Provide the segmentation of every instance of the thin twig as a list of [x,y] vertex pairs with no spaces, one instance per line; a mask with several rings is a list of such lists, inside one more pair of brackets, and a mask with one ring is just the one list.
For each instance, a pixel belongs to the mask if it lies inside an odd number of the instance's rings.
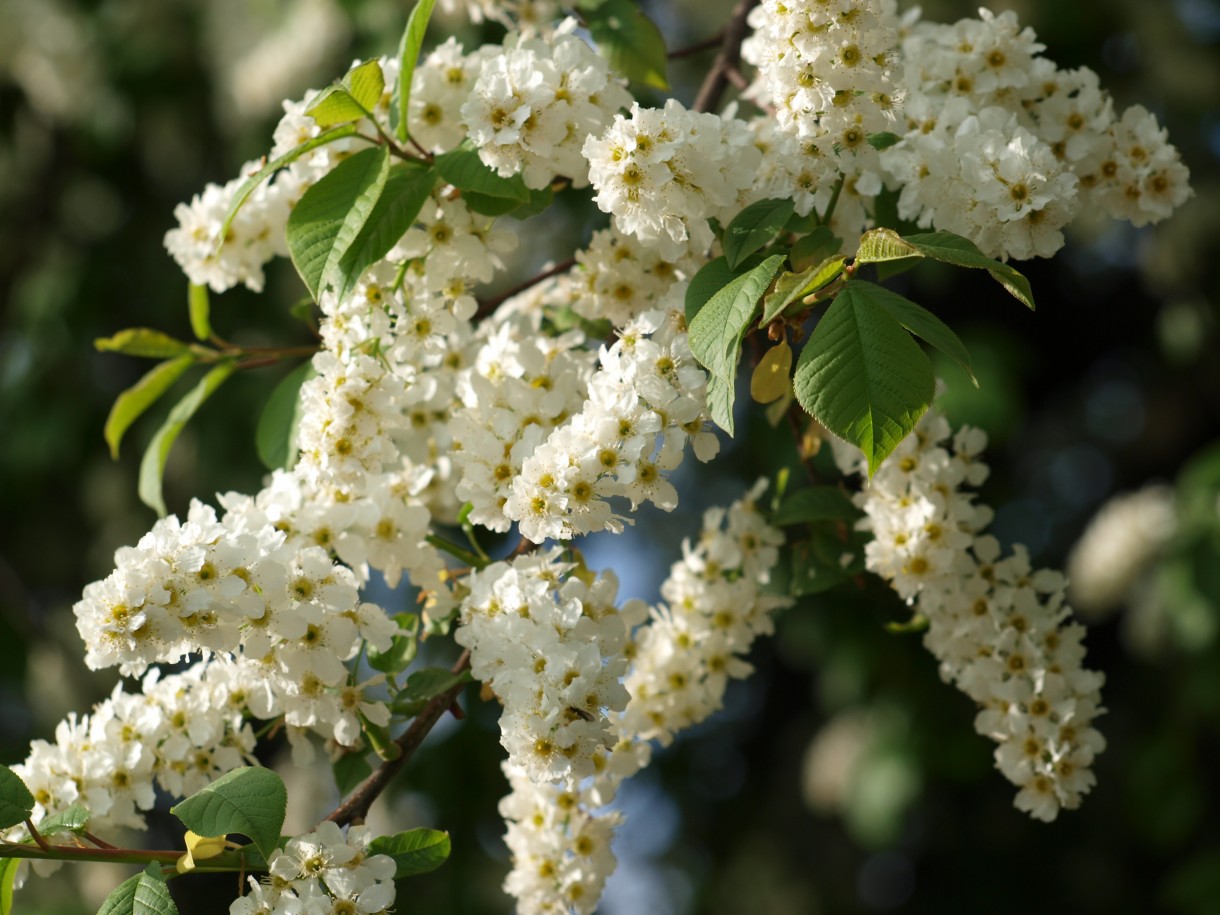
[[739,91],[744,91],[750,86],[749,81],[742,73],[738,67],[734,66],[727,69],[725,74],[730,83],[736,87]]
[[758,4],[761,0],[739,0],[724,31],[722,46],[697,95],[692,109],[701,112],[711,112],[717,107],[730,79],[729,73],[737,68],[740,61],[740,50],[749,28],[746,20],[752,8]]
[[508,299],[552,277],[569,271],[576,263],[575,259],[571,258],[544,271],[491,298],[480,300],[475,318],[485,317],[495,311],[498,306]]
[[103,849],[117,849],[117,846],[107,842],[87,831],[83,831],[82,835],[96,846]]
[[36,844],[44,851],[47,851],[51,848],[45,839],[37,829],[31,819],[27,818],[25,821],[25,825]]
[[[334,810],[324,819],[343,825],[364,820],[371,806],[411,757],[440,719],[454,704],[465,683],[460,683],[430,700],[414,719],[409,727],[395,742],[401,751],[395,759],[385,761],[370,775]],[[464,671],[470,666],[470,652],[466,650],[451,669],[455,675]]]
[[512,551],[506,558],[510,560],[527,554],[537,549],[541,545],[522,536]]

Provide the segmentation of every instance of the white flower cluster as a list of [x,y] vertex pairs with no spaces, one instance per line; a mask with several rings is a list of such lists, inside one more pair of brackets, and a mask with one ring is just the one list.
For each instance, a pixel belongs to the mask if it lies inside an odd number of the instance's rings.
[[614,742],[607,712],[622,711],[628,697],[620,681],[627,669],[622,650],[635,617],[644,615],[642,605],[630,601],[621,612],[614,605],[618,582],[611,572],[595,578],[560,560],[561,550],[496,563],[469,576],[470,596],[463,601],[460,626],[454,640],[471,651],[471,669],[475,678],[490,688],[502,704],[501,739],[511,762],[536,783],[563,782],[571,785],[595,773],[594,756]]
[[[233,530],[217,520],[213,509],[193,501],[185,523],[173,516],[160,520],[135,546],[117,550],[115,571],[107,578],[86,587],[83,599],[74,606],[78,630],[86,646],[86,663],[92,670],[117,665],[125,675],[141,675],[151,662],[176,662],[199,650],[232,654],[247,649],[251,657],[280,657],[290,678],[312,673],[331,686],[345,673],[341,662],[356,651],[362,634],[351,618],[357,615],[358,593],[351,571],[334,564],[322,548],[291,549],[283,534],[268,526],[253,530]],[[366,633],[381,641],[372,627]]]
[[661,258],[675,263],[687,253],[704,254],[715,239],[707,220],[735,206],[741,192],[752,186],[762,157],[745,122],[688,110],[672,98],[661,108],[643,108],[633,103],[630,120],[619,114],[601,136],[589,136],[582,149],[589,163],[589,179],[597,193],[595,200],[601,211],[613,214],[617,230],[655,249]]
[[245,182],[245,175],[257,172],[262,163],[255,161],[244,165],[240,176],[223,185],[210,184],[188,204],[178,204],[173,213],[179,225],[166,233],[165,246],[194,284],[209,286],[214,292],[222,292],[240,283],[257,292],[262,290],[265,281],[263,266],[276,255],[287,256],[284,231],[290,208],[279,181],[263,184],[253,193],[230,227],[221,247],[220,232],[237,190]]
[[[345,662],[356,655],[363,641],[379,650],[387,649],[398,629],[378,606],[359,602],[356,578],[350,569],[333,562],[324,548],[291,539],[268,523],[246,527],[247,516],[238,513],[218,521],[211,508],[194,501],[185,523],[172,516],[160,521],[135,547],[119,549],[114,573],[90,585],[74,608],[78,629],[86,646],[86,664],[94,669],[117,665],[124,674],[138,675],[155,662],[175,662],[200,651],[218,662],[236,658],[241,678],[256,670],[259,686],[246,690],[245,703],[256,718],[284,717],[291,730],[310,729],[341,744],[353,746],[361,737],[357,709],[379,723],[389,723],[387,707],[364,696],[364,686],[348,686]],[[209,708],[204,704],[200,713],[227,714],[226,704]]]
[[[816,139],[806,138],[801,139],[781,129],[773,118],[761,117],[748,122],[756,146],[763,155],[754,182],[738,201],[741,206],[763,199],[791,199],[796,213],[803,216],[815,211],[825,213],[829,205],[837,178],[838,160],[834,155],[826,152]],[[852,231],[832,218],[831,225],[841,237],[850,237]],[[836,203],[835,215],[841,212]]]
[[387,912],[395,901],[395,861],[384,854],[369,855],[368,846],[374,837],[366,826],[351,826],[345,835],[336,823],[324,821],[313,832],[290,839],[284,849],[277,849],[269,861],[269,879],[261,883],[254,877],[248,878],[252,890],[229,905],[229,915],[325,915],[341,913],[345,915],[380,915]]
[[141,693],[128,693],[118,684],[110,697],[95,706],[91,715],[70,716],[56,727],[54,744],[35,739],[26,760],[12,768],[34,795],[35,807],[31,819],[35,824],[78,803],[91,813],[91,828],[100,831],[118,827],[145,829],[142,812],[153,808],[156,786],[176,796],[191,794],[234,767],[254,763],[255,736],[241,714],[258,682],[227,664],[196,664],[185,672],[161,678],[155,669],[144,678]]
[[[517,524],[522,535],[537,544],[548,538],[563,539],[600,530],[622,531],[623,519],[613,512],[610,499],[618,496],[630,500],[633,509],[648,501],[668,511],[677,505],[677,492],[665,476],[682,462],[688,441],[700,460],[710,460],[720,448],[714,433],[703,429],[706,407],[706,375],[690,352],[680,312],[650,311],[624,327],[614,345],[600,352],[601,367],[589,381],[587,400],[580,412],[526,456],[503,510]],[[680,302],[685,283],[674,286],[670,293]]]
[[[179,225],[165,234],[164,245],[194,285],[207,285],[218,294],[241,283],[257,293],[263,289],[265,264],[276,256],[288,256],[285,229],[292,208],[307,189],[343,158],[366,143],[360,138],[346,138],[310,151],[255,188],[236,215],[223,239],[220,231],[240,187],[266,164],[262,159],[246,163],[236,177],[222,186],[211,183],[188,204],[178,204],[174,213]],[[301,102],[284,101],[284,114],[275,130],[273,147],[268,157],[274,160],[322,132],[305,110],[317,91],[310,91]],[[381,63],[388,78],[395,76],[397,63],[385,59]]]
[[[519,913],[592,913],[616,862],[609,843],[622,815],[602,809],[613,799],[621,782],[649,764],[652,739],[668,745],[678,731],[704,720],[721,707],[728,679],[747,676],[751,668],[743,659],[756,636],[772,632],[771,612],[792,602],[788,598],[763,592],[778,558],[783,533],[767,525],[755,503],[766,484],[764,480],[726,510],[717,507],[706,512],[698,542],[683,544],[683,559],[674,564],[660,591],[667,602],[652,609],[649,620],[636,628],[622,656],[631,660],[624,684],[631,698],[610,715],[610,745],[598,751],[592,760],[595,777],[580,784],[544,784],[510,760],[504,767],[513,791],[501,801],[500,810],[508,822],[507,842],[514,862],[504,888],[518,899]],[[644,608],[626,604],[618,613],[627,626],[641,622]]]
[[496,531],[508,531],[512,523],[504,510],[525,461],[554,430],[583,408],[596,357],[581,347],[584,337],[578,330],[553,337],[541,333],[540,316],[513,312],[483,326],[484,341],[470,367],[461,373],[459,390],[463,406],[450,423],[454,441],[453,458],[461,476],[456,488],[457,497],[471,504],[470,521]]
[[494,46],[484,46],[469,54],[464,54],[462,45],[451,36],[418,62],[413,75],[408,118],[412,138],[430,152],[439,153],[453,149],[461,143],[467,132],[462,120],[461,110],[478,78],[484,62],[499,50]]
[[587,137],[603,132],[616,112],[631,103],[631,95],[613,77],[605,60],[574,32],[577,22],[569,18],[546,40],[509,36],[502,53],[487,58],[470,94],[460,110],[462,118],[482,160],[504,178],[520,172],[527,187],[538,189],[546,187],[557,177],[566,177],[578,188],[588,184],[588,166],[581,151]]
[[590,915],[596,909],[606,883],[617,864],[611,845],[615,828],[623,821],[620,813],[597,811],[606,801],[593,790],[568,787],[561,784],[537,784],[521,770],[506,762],[503,767],[512,791],[500,801],[499,811],[507,823],[505,839],[514,864],[504,883],[504,890],[516,899],[518,915]]
[[1069,594],[1079,612],[1092,618],[1100,618],[1123,603],[1136,583],[1164,549],[1177,530],[1177,514],[1173,489],[1164,485],[1150,485],[1138,491],[1113,497],[1094,516],[1069,556],[1067,570],[1070,583]]
[[[460,198],[452,198],[450,192],[438,190],[433,194],[433,202],[425,204],[419,215],[418,224],[407,231],[401,240],[386,256],[387,264],[409,263],[414,281],[410,290],[411,309],[435,308],[437,304],[446,304],[460,321],[474,317],[477,305],[469,291],[473,286],[490,281],[504,265],[500,257],[516,248],[518,238],[509,231],[495,227],[493,219],[473,213]],[[429,326],[428,333],[440,333],[440,328]],[[428,303],[428,298],[440,298],[440,303]]]
[[676,282],[690,279],[702,264],[702,259],[687,254],[670,261],[634,237],[610,228],[595,232],[588,246],[575,254],[578,267],[569,273],[566,291],[575,312],[591,320],[606,319],[615,327],[622,327],[645,312],[657,309],[665,295]]
[[755,31],[742,44],[742,58],[758,68],[757,79],[746,96],[774,106],[776,120],[781,129],[799,138],[814,140],[822,155],[839,156],[841,171],[852,174],[877,166],[876,152],[868,143],[869,135],[889,130],[895,121],[899,92],[897,84],[897,27],[894,4],[875,0],[765,0],[749,14],[748,23]]
[[764,592],[784,541],[782,532],[768,524],[755,503],[768,484],[763,479],[729,509],[713,508],[704,513],[702,533],[696,543],[684,542],[682,560],[674,564],[660,591],[665,602],[653,608],[650,624],[638,630],[633,641],[632,666],[625,685],[631,697],[626,709],[615,721],[622,745],[656,740],[664,746],[672,742],[675,733],[699,723],[721,708],[729,680],[744,678],[754,670],[744,659],[756,637],[773,633],[772,612],[791,603],[791,598]]
[[1020,789],[1014,804],[1040,820],[1053,820],[1061,808],[1074,809],[1096,781],[1089,767],[1106,742],[1091,723],[1101,713],[1100,690],[1105,676],[1082,667],[1084,627],[1072,622],[1063,598],[1067,582],[1059,572],[1032,569],[1025,548],[1019,545],[1004,559],[995,538],[981,533],[993,516],[989,507],[975,505],[966,487],[977,486],[987,477],[987,467],[978,459],[987,439],[980,430],[964,427],[953,435],[946,419],[931,410],[873,477],[856,501],[866,514],[860,525],[875,537],[866,548],[867,568],[886,579],[928,622],[925,644],[940,663],[941,675],[979,703],[975,730],[997,742],[996,767]]
[[903,142],[883,152],[885,167],[902,186],[898,214],[923,226],[956,232],[971,239],[989,256],[1025,258],[1050,256],[1064,244],[1061,229],[1084,209],[1095,209],[1138,226],[1164,219],[1190,196],[1188,171],[1153,115],[1137,105],[1116,118],[1110,97],[1100,88],[1096,73],[1086,68],[1062,70],[1038,53],[1044,49],[1030,28],[1021,28],[1013,11],[997,15],[980,9],[980,17],[946,25],[919,22],[904,39],[906,128]]

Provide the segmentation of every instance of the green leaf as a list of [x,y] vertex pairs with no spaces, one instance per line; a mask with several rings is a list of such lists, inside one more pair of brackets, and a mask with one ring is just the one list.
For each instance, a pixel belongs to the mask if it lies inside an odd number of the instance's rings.
[[956,266],[985,270],[1011,294],[1030,309],[1034,309],[1032,290],[1026,278],[1012,267],[986,256],[969,240],[953,233],[942,231],[901,236],[889,229],[877,228],[862,235],[856,259],[860,263],[882,263],[890,261],[908,261],[912,258],[926,257]]
[[729,268],[726,258],[722,256],[713,259],[698,270],[689,282],[685,295],[685,316],[688,327],[695,316],[713,295],[734,279],[737,274]]
[[371,112],[380,104],[385,85],[384,75],[378,59],[370,59],[350,70],[344,79],[351,96],[364,110]]
[[190,344],[186,343],[159,331],[147,328],[130,328],[121,331],[110,337],[95,339],[94,345],[97,350],[103,352],[115,352],[130,356],[161,359],[172,358],[190,350]]
[[368,761],[366,752],[351,752],[343,755],[331,765],[338,790],[341,796],[346,796],[352,791],[372,773],[372,767]]
[[978,383],[973,372],[968,351],[956,333],[935,315],[921,306],[881,286],[861,281],[855,281],[859,287],[865,288],[872,301],[884,308],[905,328],[954,360],[962,367],[977,388]]
[[419,619],[417,615],[409,613],[400,613],[393,617],[403,635],[394,636],[392,645],[383,652],[377,652],[370,649],[368,653],[368,663],[374,670],[389,674],[396,674],[407,668],[415,657],[418,646],[417,636],[419,625]]
[[410,90],[423,41],[436,0],[419,0],[411,11],[400,42],[398,54],[400,62],[399,75],[397,87],[397,135],[399,140],[404,142],[409,138],[408,119]]
[[864,542],[858,533],[850,534],[846,542],[834,531],[823,528],[814,528],[809,539],[793,545],[791,574],[789,588],[793,597],[825,592],[832,589],[856,574],[863,568],[864,556]]
[[2,858],[0,862],[0,915],[11,915],[13,906],[13,900],[14,884],[20,862],[19,858]]
[[874,149],[883,150],[900,142],[903,138],[891,132],[879,132],[868,136],[867,141]]
[[506,197],[495,197],[475,192],[464,192],[461,197],[471,211],[485,216],[496,217],[507,215],[523,205],[521,201]]
[[731,437],[735,434],[735,423],[733,415],[736,393],[736,384],[735,377],[732,381],[715,375],[709,375],[706,394],[710,417]]
[[710,373],[708,396],[711,418],[731,436],[734,431],[732,408],[735,398],[735,382],[742,340],[757,311],[759,301],[787,257],[783,255],[773,255],[743,275],[733,280],[708,300],[689,324],[689,343],[694,356]]
[[54,815],[48,817],[38,824],[38,830],[44,837],[51,836],[66,832],[80,832],[85,828],[91,816],[90,812],[80,804],[74,804],[64,810]]
[[736,277],[708,299],[689,324],[689,342],[692,352],[702,365],[712,373],[724,377],[734,376],[742,337],[753,320],[759,301],[786,258],[782,255],[773,255],[749,271]]
[[869,293],[873,285],[849,281],[818,323],[799,357],[794,380],[795,395],[803,407],[831,432],[860,448],[868,461],[870,476],[914,426],[932,401],[935,383],[931,362],[895,317]]
[[155,510],[163,517],[166,513],[162,492],[162,482],[164,470],[169,453],[179,434],[196,411],[235,370],[235,362],[225,361],[212,368],[174,407],[149,444],[142,459],[139,475],[138,493],[142,502]]
[[357,132],[356,126],[350,124],[325,131],[301,144],[269,163],[247,178],[238,189],[231,203],[220,231],[221,245],[227,236],[232,223],[238,211],[254,190],[271,175],[290,164],[314,149],[353,135]]
[[210,305],[209,294],[207,286],[191,283],[188,288],[188,310],[192,331],[198,340],[205,341],[211,338],[213,332],[210,323]]
[[429,829],[417,828],[389,836],[383,836],[373,839],[368,848],[369,854],[385,854],[392,858],[396,865],[395,880],[435,870],[448,859],[451,850],[450,839],[447,833]]
[[425,668],[411,674],[404,688],[397,693],[392,702],[391,709],[397,714],[412,716],[419,713],[427,702],[456,686],[472,680],[469,669],[456,674],[444,668]]
[[329,282],[341,259],[362,228],[384,188],[389,171],[389,152],[383,145],[356,153],[345,159],[309,189],[293,209],[287,224],[287,242],[293,262],[314,298],[318,299],[325,284]]
[[882,227],[871,230],[862,235],[855,259],[860,263],[876,263],[897,260],[903,260],[913,257],[923,257],[923,253],[914,245],[904,239],[891,229]]
[[445,181],[464,193],[471,191],[484,196],[509,199],[524,203],[530,200],[530,192],[519,174],[506,178],[499,175],[482,161],[476,148],[467,140],[455,149],[436,157],[434,164],[437,171]]
[[347,89],[340,85],[332,85],[320,92],[311,102],[304,113],[315,121],[319,127],[325,128],[355,122],[368,116],[368,112],[351,94]]
[[272,391],[260,415],[256,429],[256,450],[261,461],[268,470],[290,469],[295,460],[297,452],[296,437],[301,418],[300,409],[300,388],[304,382],[315,374],[311,361],[306,361],[294,369],[281,380]]
[[796,242],[789,255],[793,270],[801,271],[822,263],[828,258],[838,253],[842,247],[842,240],[836,237],[828,226],[819,226]]
[[286,811],[287,795],[283,781],[271,770],[260,767],[241,767],[231,771],[169,810],[191,831],[204,836],[215,836],[239,833],[250,838],[257,849],[266,857],[270,856],[278,842]]
[[360,722],[364,739],[379,758],[385,761],[391,761],[402,756],[403,748],[396,742],[391,734],[389,727],[372,722],[363,712],[357,712],[357,716]]
[[362,227],[340,259],[334,277],[336,294],[340,300],[346,298],[369,266],[382,259],[416,221],[436,182],[436,174],[431,168],[411,163],[397,163],[390,166],[383,189]]
[[31,816],[35,803],[35,799],[23,781],[17,774],[7,767],[0,765],[0,830],[22,823]]
[[725,229],[723,241],[724,253],[730,267],[735,270],[744,259],[767,244],[782,230],[794,211],[793,201],[786,199],[764,199],[749,205],[738,214]]
[[127,429],[137,419],[170,388],[195,361],[197,357],[188,352],[156,365],[134,385],[121,393],[115,400],[104,426],[104,437],[109,446],[112,458],[118,458],[120,442]]
[[608,61],[612,70],[631,81],[662,90],[669,90],[666,73],[668,60],[668,53],[663,36],[655,24],[630,0],[606,0],[586,15],[586,23],[592,38]]
[[108,896],[97,915],[178,915],[178,910],[173,901],[161,871],[161,865],[151,861],[144,871],[123,882]]
[[1031,288],[1027,279],[1013,267],[985,256],[969,239],[947,232],[932,232],[906,236],[905,240],[914,245],[927,257],[961,267],[984,269],[1013,296],[1032,310],[1035,306]]
[[796,524],[829,521],[841,521],[853,524],[861,514],[846,493],[834,486],[814,486],[792,493],[781,505],[772,518],[772,524],[782,527]]
[[765,326],[786,312],[790,306],[826,285],[842,273],[845,255],[837,254],[799,273],[784,272],[776,281],[774,291],[765,297],[763,315],[760,321],[760,326]]

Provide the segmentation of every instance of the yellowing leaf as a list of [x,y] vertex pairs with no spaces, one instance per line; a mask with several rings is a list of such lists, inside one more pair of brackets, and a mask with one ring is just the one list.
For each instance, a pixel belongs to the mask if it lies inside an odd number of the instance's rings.
[[780,398],[792,388],[790,379],[793,360],[792,350],[786,341],[782,341],[766,353],[755,368],[751,378],[750,388],[752,399],[761,404],[767,404]]
[[226,849],[226,836],[205,837],[188,830],[185,835],[186,853],[178,860],[176,865],[178,873],[185,873],[194,869],[196,861],[200,861],[216,857]]

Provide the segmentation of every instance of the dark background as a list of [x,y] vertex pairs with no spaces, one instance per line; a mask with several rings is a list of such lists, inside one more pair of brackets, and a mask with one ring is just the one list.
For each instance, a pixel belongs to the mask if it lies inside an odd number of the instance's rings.
[[[906,293],[939,313],[967,340],[983,387],[976,393],[958,369],[941,365],[950,416],[984,426],[993,437],[983,498],[999,510],[994,531],[1007,543],[1028,543],[1037,563],[1059,568],[1090,517],[1109,496],[1157,480],[1172,484],[1195,521],[1147,576],[1158,610],[1157,639],[1131,639],[1121,613],[1094,623],[1088,639],[1090,665],[1106,671],[1104,733],[1111,745],[1095,766],[1099,784],[1081,809],[1045,826],[1012,808],[1013,790],[991,766],[991,744],[973,733],[971,703],[942,682],[917,636],[886,632],[906,611],[882,584],[804,600],[780,619],[777,636],[756,648],[757,676],[731,690],[726,711],[679,742],[625,790],[621,865],[602,910],[615,913],[1010,912],[1220,912],[1220,642],[1220,548],[1215,441],[1220,437],[1220,359],[1216,359],[1220,201],[1215,166],[1220,150],[1220,6],[1213,0],[1011,3],[1061,66],[1092,66],[1121,107],[1140,102],[1157,113],[1190,167],[1197,198],[1157,229],[1081,226],[1055,260],[1025,265],[1040,306],[1030,314],[983,277],[926,268],[904,278]],[[88,674],[69,610],[85,584],[109,573],[114,548],[137,540],[154,518],[134,497],[139,456],[158,419],[135,425],[117,462],[110,461],[100,433],[110,402],[148,366],[91,350],[91,339],[142,324],[187,337],[186,281],[160,245],[176,204],[265,150],[277,112],[256,102],[273,79],[264,68],[234,78],[234,56],[289,17],[291,3],[13,0],[0,43],[0,688],[0,761],[15,762],[70,709],[85,710],[113,686],[114,673]],[[507,866],[495,801],[504,791],[494,711],[471,697],[469,720],[440,730],[384,804],[384,829],[432,825],[452,832],[453,860],[399,895],[399,911],[478,913],[511,909],[498,887]],[[594,554],[623,568],[626,591],[650,597],[679,538],[697,530],[701,491],[723,501],[791,458],[791,442],[753,416],[723,460],[682,477],[683,507],[673,516],[650,515],[631,536]],[[199,412],[174,450],[165,485],[171,511],[219,490],[259,487],[252,424],[283,368],[241,374]],[[391,51],[410,3],[350,0],[308,5],[332,11],[331,41],[299,55],[280,96],[325,84],[352,58]],[[308,342],[287,310],[301,289],[286,263],[272,265],[266,296],[235,290],[212,300],[216,329],[250,344]],[[18,912],[87,913],[126,874],[94,866],[20,891]],[[704,38],[724,19],[725,2],[647,4],[673,48]],[[803,800],[807,751],[813,739],[853,763],[817,810]],[[673,73],[677,97],[691,100],[708,56],[686,59]],[[926,18],[944,21],[975,14],[971,2],[926,2]],[[195,912],[227,910],[194,883]],[[169,848],[178,839],[155,832],[131,841]],[[290,810],[303,830],[316,812]]]

